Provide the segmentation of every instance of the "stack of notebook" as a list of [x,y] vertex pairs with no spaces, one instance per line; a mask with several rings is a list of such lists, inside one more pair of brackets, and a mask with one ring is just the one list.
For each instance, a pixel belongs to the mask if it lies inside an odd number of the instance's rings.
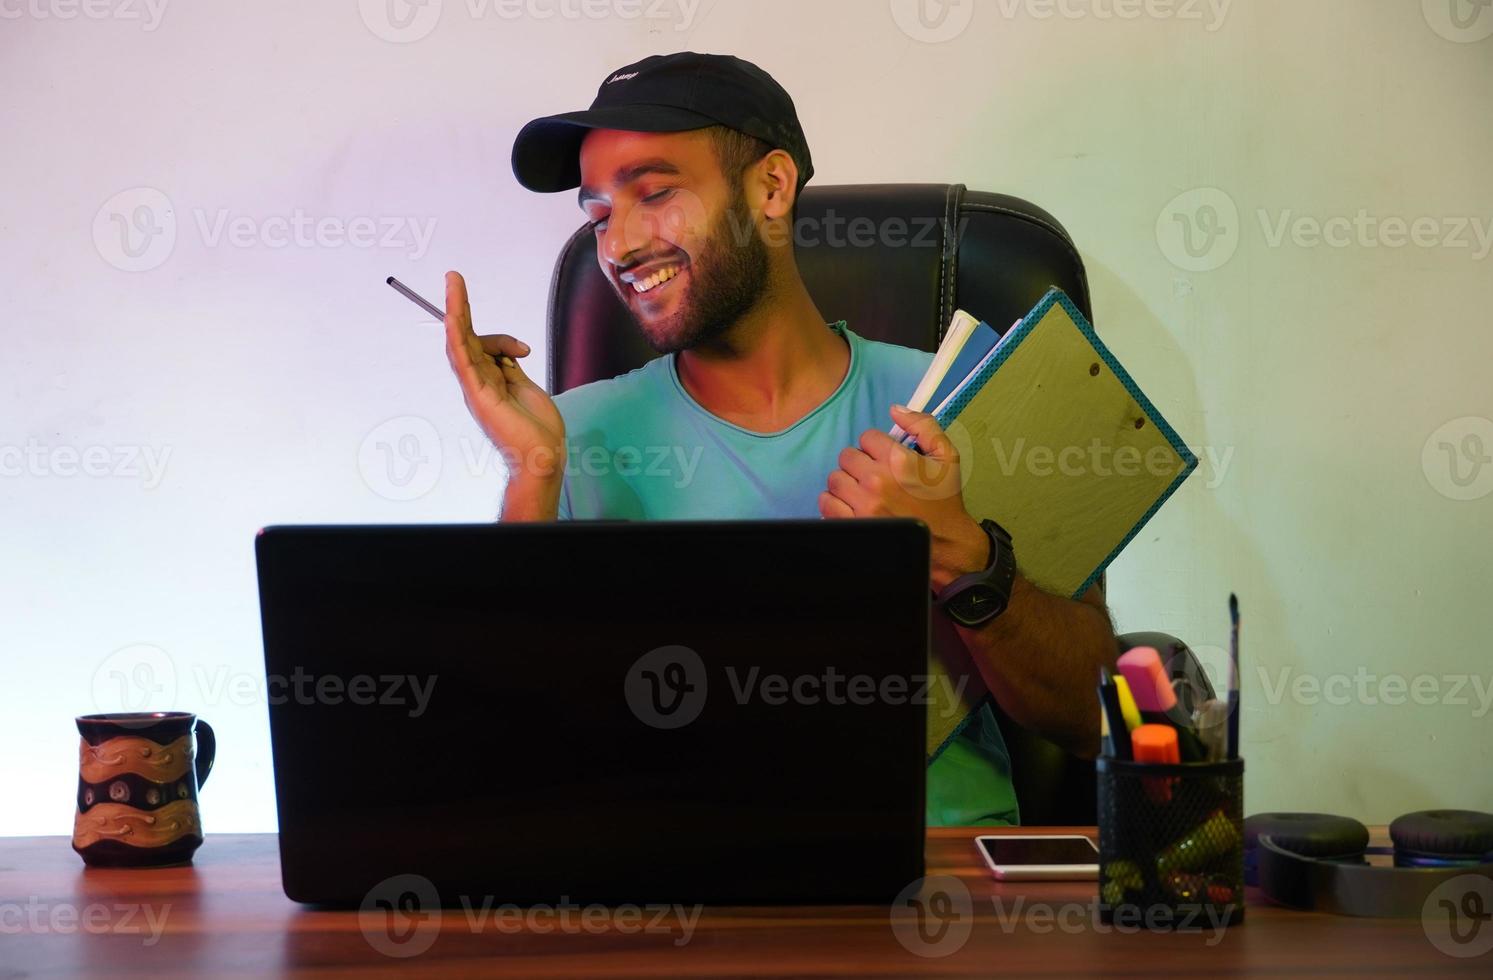
[[[1053,287],[1032,310],[1002,334],[964,311],[957,311],[926,374],[907,403],[911,409],[932,413],[960,450],[965,508],[977,518],[993,518],[1011,532],[1022,574],[1037,585],[1061,594],[1081,595],[1197,465],[1197,459],[1095,333],[1085,317],[1062,291]],[[910,437],[895,427],[891,434],[907,442]]]

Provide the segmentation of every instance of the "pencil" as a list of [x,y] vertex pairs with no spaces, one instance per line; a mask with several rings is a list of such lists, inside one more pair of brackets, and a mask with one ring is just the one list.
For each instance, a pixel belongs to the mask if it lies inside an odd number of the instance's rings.
[[1229,599],[1229,607],[1231,623],[1230,650],[1232,676],[1228,696],[1227,758],[1232,760],[1238,757],[1239,745],[1239,700],[1242,681],[1239,671],[1239,638],[1240,620],[1237,596],[1231,592]]
[[[386,279],[386,283],[418,305],[437,319],[444,322],[445,313],[391,275]],[[493,355],[493,359],[502,366],[516,366],[516,362],[509,355]]]
[[386,283],[415,303],[439,320],[444,321],[446,315],[443,311],[432,304],[391,275],[386,279]]

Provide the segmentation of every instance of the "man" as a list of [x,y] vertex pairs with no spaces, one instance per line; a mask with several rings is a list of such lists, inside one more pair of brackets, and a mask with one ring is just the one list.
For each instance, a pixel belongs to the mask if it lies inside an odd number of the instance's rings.
[[[931,531],[931,587],[939,598],[934,632],[1015,720],[1085,755],[1097,752],[1096,665],[1114,663],[1117,641],[1097,587],[1078,601],[1041,592],[1017,573],[1011,545],[997,526],[967,513],[959,492],[959,454],[931,416],[894,403],[909,396],[932,358],[928,353],[862,339],[845,322],[826,323],[799,275],[791,243],[796,200],[813,169],[791,97],[763,70],[737,58],[687,53],[652,57],[609,74],[589,110],[536,119],[522,129],[512,152],[515,175],[530,190],[553,192],[580,186],[579,203],[594,231],[598,264],[652,347],[665,355],[626,375],[578,387],[551,399],[516,363],[530,348],[507,334],[475,336],[463,279],[447,273],[447,353],[471,413],[510,463],[502,520],[907,516],[921,519]],[[929,761],[927,814],[930,825],[1018,822],[1008,754],[989,706],[983,702]],[[949,601],[994,589],[993,618]],[[646,446],[675,450],[661,468],[624,455]],[[888,422],[912,433],[926,456],[903,447],[887,434]]]

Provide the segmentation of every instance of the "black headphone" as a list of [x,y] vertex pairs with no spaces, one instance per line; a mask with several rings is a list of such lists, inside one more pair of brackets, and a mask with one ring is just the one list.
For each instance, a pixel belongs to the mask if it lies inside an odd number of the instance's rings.
[[[1259,886],[1265,897],[1281,905],[1348,915],[1374,917],[1421,917],[1426,900],[1437,887],[1461,875],[1478,875],[1493,881],[1493,814],[1464,810],[1427,810],[1400,816],[1388,827],[1393,847],[1368,847],[1369,833],[1362,823],[1347,817],[1310,813],[1263,813],[1245,819],[1245,883]],[[1394,867],[1374,865],[1365,860],[1368,854],[1393,854]]]

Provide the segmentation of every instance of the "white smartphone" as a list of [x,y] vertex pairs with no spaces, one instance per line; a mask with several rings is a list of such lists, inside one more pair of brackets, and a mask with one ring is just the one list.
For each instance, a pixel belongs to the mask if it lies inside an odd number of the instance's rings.
[[976,845],[995,878],[1002,880],[1098,880],[1098,849],[1090,838],[1080,835],[992,835],[976,837]]

